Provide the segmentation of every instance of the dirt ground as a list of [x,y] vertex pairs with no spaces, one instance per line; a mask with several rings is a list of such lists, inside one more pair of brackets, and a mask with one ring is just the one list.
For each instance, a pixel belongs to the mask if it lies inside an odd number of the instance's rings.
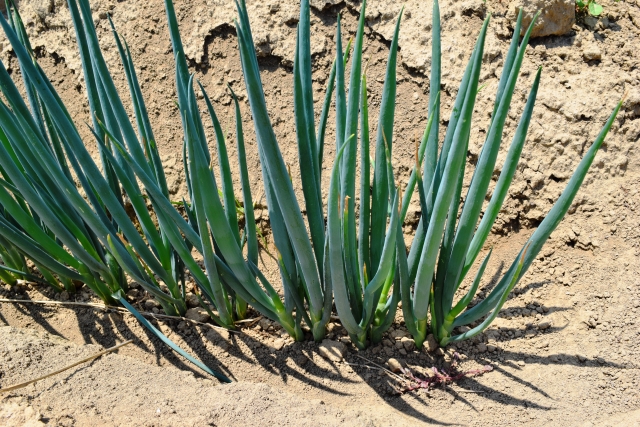
[[[0,404],[0,426],[47,425],[225,426],[233,424],[313,426],[517,425],[640,426],[640,321],[640,157],[637,144],[640,134],[640,0],[603,1],[604,15],[595,22],[579,15],[570,35],[538,38],[531,41],[504,136],[504,148],[511,140],[537,67],[543,66],[543,76],[529,136],[510,194],[485,249],[495,248],[479,298],[485,296],[560,194],[571,173],[624,93],[627,99],[574,205],[488,331],[474,340],[431,353],[410,347],[400,315],[384,343],[361,352],[350,346],[343,362],[330,362],[321,356],[315,342],[292,343],[276,326],[264,320],[234,333],[178,321],[157,321],[159,328],[178,344],[236,382],[224,385],[196,370],[145,331],[131,315],[88,307],[0,303],[0,342],[0,387],[37,377],[130,338],[135,342],[114,353],[23,389],[3,395]],[[185,194],[182,171],[181,131],[174,100],[172,54],[161,0],[96,0],[92,4],[105,55],[125,99],[128,92],[106,18],[108,12],[132,48],[172,193],[177,199]],[[485,15],[492,13],[482,74],[483,90],[479,95],[469,149],[467,183],[485,137],[502,64],[511,34],[513,3],[490,0],[450,1],[441,1],[443,21],[443,118],[447,119],[463,70]],[[224,124],[232,119],[227,81],[242,98],[251,173],[260,173],[236,46],[233,2],[226,0],[175,1],[189,63],[211,96]],[[295,0],[248,2],[271,117],[286,160],[291,164],[296,188],[300,189],[292,110],[292,54],[298,10]],[[429,87],[430,41],[430,3],[407,0],[400,41],[399,83],[393,158],[401,182],[408,180],[416,136],[423,134]],[[67,4],[62,0],[22,0],[20,5],[40,61],[78,124],[90,120]],[[342,11],[345,30],[353,34],[360,4],[351,0],[312,1],[312,45],[318,114],[333,56],[336,14]],[[385,0],[368,2],[366,41],[372,123],[377,114],[390,35],[402,3]],[[447,369],[457,351],[462,372],[491,365],[493,371],[439,388],[397,394],[398,379],[379,369],[394,357],[415,372],[428,374],[430,368]],[[62,299],[41,286],[0,286],[0,298],[43,300]],[[4,38],[0,38],[0,59],[18,76],[17,64]],[[413,204],[404,228],[408,242],[419,218],[419,205]],[[344,338],[338,320],[330,325],[329,339]],[[99,302],[83,291],[69,297],[73,302]],[[333,121],[330,117],[327,141],[333,141]],[[253,198],[260,200],[260,182],[256,180]],[[334,144],[327,143],[327,160],[334,156]],[[268,237],[268,223],[264,216],[261,225]],[[325,178],[332,164],[325,163]],[[142,305],[144,293],[135,296]]]

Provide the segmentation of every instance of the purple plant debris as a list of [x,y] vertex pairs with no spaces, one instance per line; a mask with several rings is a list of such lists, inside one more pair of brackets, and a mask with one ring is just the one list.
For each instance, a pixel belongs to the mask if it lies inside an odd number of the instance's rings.
[[453,360],[449,368],[440,370],[434,367],[431,368],[434,376],[426,376],[419,374],[414,374],[409,368],[401,368],[402,372],[410,383],[403,388],[397,390],[397,394],[401,394],[419,389],[431,390],[437,386],[455,382],[462,379],[482,375],[493,370],[492,366],[486,365],[479,369],[464,371],[460,371],[457,366],[459,359],[459,355],[456,351],[453,356]]

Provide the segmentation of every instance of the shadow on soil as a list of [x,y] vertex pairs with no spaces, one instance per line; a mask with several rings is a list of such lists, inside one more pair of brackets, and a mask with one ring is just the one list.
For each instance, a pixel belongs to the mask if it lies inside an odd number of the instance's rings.
[[[359,384],[365,383],[389,405],[409,416],[424,422],[447,425],[425,415],[424,407],[429,407],[428,393],[414,392],[399,394],[400,382],[380,369],[392,357],[386,354],[381,344],[360,352],[347,351],[345,360],[354,373],[348,373],[345,364],[328,363],[318,355],[318,344],[312,341],[289,344],[278,350],[244,333],[230,333],[205,326],[195,326],[184,322],[174,321],[163,322],[161,326],[154,322],[169,338],[196,356],[211,368],[225,374],[231,379],[267,382],[267,377],[259,373],[246,378],[239,378],[229,369],[230,365],[245,364],[257,366],[259,372],[276,376],[286,385],[292,377],[323,392],[346,396],[355,395]],[[115,312],[92,308],[64,307],[74,312],[78,329],[85,343],[93,343],[108,347],[115,345],[123,339],[132,339],[136,347],[148,355],[152,353],[157,365],[167,362],[179,369],[193,372],[196,377],[205,378],[209,377],[185,362],[147,330],[139,326],[133,317]],[[553,398],[542,389],[520,377],[516,372],[522,368],[518,363],[545,365],[570,365],[581,368],[606,366],[618,368],[622,366],[601,359],[580,361],[575,355],[555,354],[543,357],[529,353],[500,350],[494,353],[479,354],[474,350],[456,349],[462,359],[474,359],[478,364],[490,366],[506,379],[530,390],[534,396],[553,402]],[[471,393],[480,395],[494,402],[518,407],[551,410],[554,404],[542,404],[531,399],[522,399],[483,384],[477,378],[465,377],[455,383],[455,389],[444,384],[441,389],[474,411],[479,410],[464,396]],[[27,317],[52,335],[64,336],[61,330],[66,329],[57,318],[59,308],[34,304],[12,304],[18,316],[0,316],[1,321],[19,327],[29,326],[19,320],[9,321],[6,317]],[[425,375],[432,366],[445,373],[451,367],[444,357],[415,351],[407,360],[414,374]],[[553,333],[562,328],[550,328],[544,333]],[[242,372],[252,372],[243,368]]]

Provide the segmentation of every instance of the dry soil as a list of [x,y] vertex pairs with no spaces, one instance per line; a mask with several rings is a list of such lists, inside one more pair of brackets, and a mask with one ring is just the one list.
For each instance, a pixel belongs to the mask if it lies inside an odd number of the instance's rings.
[[[504,148],[497,165],[496,179],[537,68],[543,65],[543,78],[527,142],[511,191],[485,249],[495,248],[479,298],[484,296],[551,207],[618,100],[627,92],[627,99],[572,208],[506,304],[492,328],[474,340],[433,353],[412,349],[400,316],[383,344],[360,353],[350,346],[343,362],[330,362],[319,355],[316,342],[294,343],[271,323],[262,320],[236,334],[178,321],[158,321],[159,327],[174,341],[236,382],[226,386],[196,370],[145,331],[130,315],[87,307],[1,303],[0,352],[0,386],[6,386],[34,378],[124,340],[133,339],[135,343],[85,365],[1,397],[0,425],[61,425],[227,426],[231,424],[313,426],[506,425],[621,426],[640,425],[639,358],[640,261],[640,157],[637,144],[640,134],[640,1],[605,1],[602,18],[593,21],[579,15],[571,34],[532,39],[524,63],[504,137]],[[105,55],[124,98],[128,93],[106,17],[108,12],[131,46],[173,195],[177,199],[185,194],[182,171],[180,123],[174,105],[173,64],[162,0],[96,0],[91,3]],[[465,65],[484,17],[492,13],[482,73],[484,88],[478,98],[468,156],[467,183],[485,136],[512,25],[506,1],[442,1],[443,26],[443,119],[447,118]],[[207,89],[223,122],[230,123],[231,113],[227,82],[240,95],[249,145],[249,166],[254,177],[260,173],[239,61],[231,0],[175,0],[189,64]],[[300,190],[292,108],[292,57],[298,9],[295,0],[248,2],[271,117],[286,160],[293,166],[295,188]],[[400,40],[399,84],[393,158],[401,183],[407,182],[416,138],[424,129],[429,88],[430,44],[430,3],[408,0]],[[39,60],[79,124],[90,119],[67,4],[62,0],[23,0],[20,5]],[[354,33],[360,2],[312,1],[312,44],[317,114],[320,109],[334,50],[335,14],[343,12],[345,31]],[[371,0],[367,14],[366,47],[374,127],[390,37],[401,2]],[[416,373],[448,367],[456,351],[463,371],[490,365],[493,371],[440,388],[397,394],[398,380],[378,368],[394,357]],[[1,287],[3,298],[42,300],[62,298],[41,286]],[[17,63],[6,41],[1,38],[0,59],[18,77]],[[404,230],[408,241],[419,219],[419,205],[413,204]],[[344,337],[338,320],[330,325],[332,340]],[[96,301],[86,292],[69,297],[78,302]],[[266,212],[260,222],[270,245]],[[260,199],[260,182],[256,179],[253,197]],[[328,143],[326,158],[333,158],[334,144]],[[333,116],[326,141],[333,141]],[[274,278],[275,269],[265,254],[264,259]],[[134,299],[142,304],[146,296],[141,291]],[[325,178],[332,164],[325,164]]]

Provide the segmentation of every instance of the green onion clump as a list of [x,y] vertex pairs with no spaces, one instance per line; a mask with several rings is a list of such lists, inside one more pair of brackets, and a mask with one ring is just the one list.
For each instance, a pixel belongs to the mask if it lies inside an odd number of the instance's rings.
[[[464,202],[460,207],[467,152],[489,18],[485,21],[463,77],[443,140],[439,142],[441,63],[439,2],[433,1],[432,60],[428,121],[416,154],[416,163],[402,196],[391,162],[396,91],[396,68],[401,12],[391,44],[375,140],[374,165],[370,160],[370,136],[366,76],[361,65],[366,1],[363,2],[353,49],[349,84],[344,81],[347,53],[343,53],[340,19],[338,15],[336,56],[318,126],[315,125],[309,39],[309,1],[302,0],[294,65],[294,111],[302,182],[307,221],[306,225],[270,121],[244,0],[236,0],[240,20],[236,24],[246,86],[256,132],[275,243],[278,249],[285,291],[314,332],[315,339],[321,338],[331,307],[331,292],[340,319],[356,347],[365,348],[368,342],[378,343],[392,322],[400,299],[406,324],[419,348],[430,330],[440,345],[478,335],[494,320],[508,296],[568,210],[621,105],[620,103],[583,159],[560,198],[516,258],[509,270],[487,298],[470,308],[491,253],[482,262],[469,292],[454,304],[456,292],[481,251],[503,203],[515,172],[530,122],[540,80],[539,69],[495,189],[484,214],[482,208],[494,170],[511,101],[535,18],[519,44],[522,16],[520,11],[497,91],[490,127]],[[321,199],[321,179],[325,132],[332,91],[335,91],[336,126],[336,149],[327,202]],[[401,229],[416,186],[419,194],[422,216],[408,253]],[[481,323],[463,334],[454,334],[455,327],[471,324],[485,318]],[[357,164],[361,167],[359,181],[356,176]]]
[[[185,314],[185,267],[191,270],[205,298],[215,304],[215,285],[192,264],[190,241],[200,242],[200,236],[187,224],[185,233],[191,240],[184,240],[176,223],[185,221],[170,203],[164,173],[129,49],[114,30],[117,45],[125,70],[135,117],[135,125],[131,123],[100,50],[88,0],[68,0],[78,43],[93,125],[90,130],[99,149],[102,171],[92,158],[65,106],[35,59],[18,12],[12,1],[7,4],[8,20],[0,15],[0,23],[18,59],[29,107],[4,66],[0,63],[0,87],[7,102],[0,101],[0,212],[0,243],[8,242],[1,253],[6,264],[4,271],[17,276],[27,277],[25,258],[32,261],[47,282],[55,288],[73,291],[78,283],[84,283],[107,304],[121,303],[161,340],[205,371],[225,381],[229,381],[227,377],[212,370],[180,349],[140,315],[126,300],[127,276],[138,283],[161,304],[166,314],[178,316]],[[142,194],[136,176],[149,177],[158,193]],[[214,314],[214,320],[233,328],[233,321]],[[126,209],[130,203],[136,218],[130,218]],[[82,192],[77,189],[74,178],[79,182]],[[146,204],[150,198],[152,210]],[[232,207],[235,215],[235,197]]]
[[[505,123],[529,38],[538,14],[534,17],[520,44],[518,43],[521,30],[522,14],[520,10],[499,83],[489,128],[462,207],[460,201],[474,106],[479,88],[479,78],[489,17],[485,21],[462,80],[439,154],[438,134],[439,120],[435,120],[426,141],[426,156],[419,189],[422,216],[408,256],[407,270],[413,289],[407,283],[401,290],[405,322],[419,348],[430,331],[441,346],[473,337],[486,329],[496,317],[511,292],[538,254],[546,241],[567,212],[622,104],[617,105],[604,127],[578,166],[564,191],[540,225],[523,247],[505,274],[486,298],[469,308],[474,298],[490,256],[491,250],[480,265],[469,291],[454,303],[456,292],[480,253],[501,208],[516,170],[532,115],[541,75],[541,68],[537,73],[495,188],[486,209],[482,210],[500,148]],[[436,94],[440,83],[440,21],[438,4],[435,0],[433,6],[433,59],[431,74],[431,92],[430,113],[439,119],[440,107]],[[454,334],[455,327],[471,325],[480,322],[465,332]],[[429,316],[430,329],[426,328]],[[403,264],[399,270],[406,271]]]
[[[533,21],[520,42],[522,11],[518,19],[499,83],[489,130],[466,195],[461,203],[467,153],[489,19],[485,21],[458,90],[443,141],[439,141],[441,61],[439,4],[433,1],[432,60],[428,118],[407,185],[402,190],[392,164],[396,94],[396,73],[401,12],[390,47],[376,131],[370,130],[366,70],[362,67],[366,0],[363,4],[355,37],[344,49],[339,15],[336,36],[336,53],[318,123],[313,98],[309,0],[302,0],[293,67],[293,104],[303,198],[299,201],[270,120],[245,2],[237,0],[236,32],[284,295],[279,294],[258,266],[258,239],[245,152],[245,141],[238,99],[229,87],[235,106],[235,134],[242,195],[235,197],[226,137],[207,92],[188,70],[172,0],[164,0],[175,60],[177,101],[183,129],[183,158],[189,201],[171,202],[156,142],[128,46],[111,24],[128,85],[135,120],[130,120],[99,47],[88,0],[68,0],[79,47],[92,121],[89,127],[100,152],[101,168],[95,163],[61,99],[35,60],[17,10],[9,0],[9,18],[0,17],[0,22],[18,58],[26,92],[26,101],[0,61],[0,120],[0,278],[10,284],[19,278],[44,281],[58,290],[74,291],[83,282],[107,303],[120,302],[169,345],[212,374],[228,380],[186,355],[150,324],[124,299],[128,279],[134,280],[159,301],[168,315],[185,314],[185,278],[188,271],[199,289],[198,298],[216,323],[232,330],[250,306],[281,325],[295,340],[303,340],[305,324],[317,341],[323,339],[334,305],[343,326],[358,349],[379,341],[395,319],[400,300],[406,325],[419,348],[431,332],[441,346],[479,334],[494,320],[509,295],[568,210],[622,103],[618,104],[558,200],[489,295],[471,307],[492,251],[482,260],[468,293],[456,299],[456,294],[483,247],[505,199],[523,149],[542,73],[539,68],[489,205],[482,210],[501,145],[504,127],[533,25]],[[333,104],[335,108],[336,147],[326,201],[322,197],[322,175],[328,117]],[[418,191],[422,215],[410,247],[406,246],[402,229],[412,196]],[[216,178],[201,113],[195,98],[200,92],[213,127],[220,180]],[[243,230],[238,219],[238,199],[242,199]],[[43,278],[28,273],[28,259]],[[194,259],[193,250],[202,256],[204,268]],[[456,335],[456,327],[475,325]],[[126,213],[130,204],[135,218]],[[348,83],[345,68],[351,66]]]

